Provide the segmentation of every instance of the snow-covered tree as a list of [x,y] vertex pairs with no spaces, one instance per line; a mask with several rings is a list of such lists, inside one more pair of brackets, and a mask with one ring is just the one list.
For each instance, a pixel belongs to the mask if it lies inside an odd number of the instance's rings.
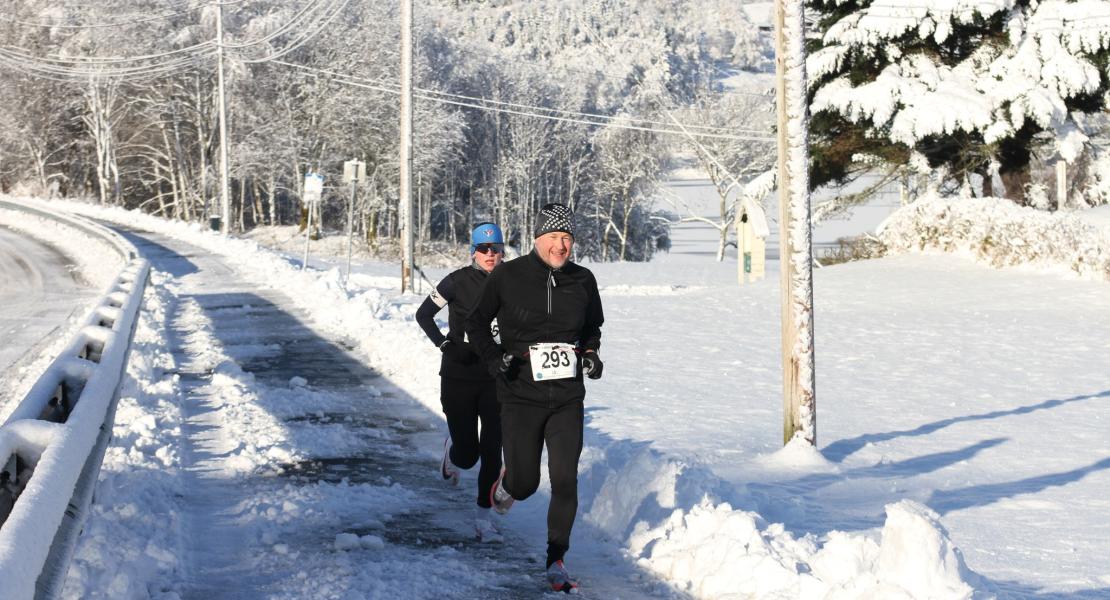
[[719,237],[716,260],[723,261],[730,233],[734,229],[737,204],[741,197],[745,184],[773,167],[776,159],[774,141],[761,141],[754,138],[760,137],[759,132],[771,130],[773,98],[749,92],[710,95],[698,104],[681,113],[683,121],[738,133],[734,138],[695,138],[683,140],[683,145],[697,157],[698,164],[708,175],[718,195],[718,215],[714,218],[693,212],[678,199],[673,199],[683,221],[702,221],[717,229]]
[[[638,128],[677,107],[699,104],[727,66],[761,68],[768,59],[761,33],[731,0],[536,0],[532,2],[432,0],[416,10],[416,37],[415,170],[421,239],[458,241],[475,219],[495,218],[526,247],[538,207],[553,200],[573,206],[584,228],[598,213],[608,216],[608,227],[584,236],[576,250],[581,256],[644,259],[666,239],[666,222],[651,216],[651,182],[662,172],[656,156],[661,144],[649,135],[602,134],[613,117]],[[219,137],[214,49],[216,6],[202,3],[167,11],[164,0],[127,0],[89,5],[62,0],[10,0],[0,30],[0,186],[42,190],[61,182],[57,193],[89,197],[190,221],[208,218],[219,195]],[[266,1],[222,5],[226,71],[232,226],[293,223],[301,216],[300,189],[306,169],[324,173],[329,187],[338,179],[343,161],[359,157],[372,175],[356,209],[360,234],[387,249],[398,234],[398,5],[390,2],[362,2],[336,10],[338,2]],[[169,65],[155,77],[120,77],[115,61],[99,62],[95,80],[73,74],[89,67],[91,57],[155,57],[136,63],[138,70]],[[620,139],[652,145],[641,149],[642,165],[655,172],[621,173]],[[331,195],[317,221],[327,230],[344,226],[344,189]]]
[[639,246],[633,234],[644,232],[636,230],[634,223],[652,212],[651,203],[668,149],[652,133],[613,128],[605,128],[596,137],[598,171],[602,172],[597,187],[598,196],[593,218],[597,226],[602,260],[616,259],[622,261],[630,259],[644,260],[651,256],[651,245],[643,246],[648,249],[647,255],[629,254],[629,248]]
[[849,178],[874,163],[857,161],[861,157],[908,165],[915,154],[925,158],[932,169],[943,167],[947,176],[965,184],[972,173],[983,176],[984,195],[992,195],[991,181],[995,172],[1002,178],[1006,197],[1024,204],[1031,156],[1044,145],[1046,152],[1075,153],[1084,138],[1076,135],[1075,114],[1102,110],[1110,87],[1106,66],[1110,58],[1110,2],[1103,0],[882,0],[811,0],[809,6],[819,14],[819,35],[811,39],[811,53],[807,62],[811,85],[813,185]]
[[20,74],[0,71],[0,191],[9,191],[18,184],[26,185],[32,193],[47,194],[53,189],[67,191],[80,175],[66,162],[66,153],[72,150],[78,127],[75,117],[79,112],[81,101],[79,91],[55,81],[31,78]]

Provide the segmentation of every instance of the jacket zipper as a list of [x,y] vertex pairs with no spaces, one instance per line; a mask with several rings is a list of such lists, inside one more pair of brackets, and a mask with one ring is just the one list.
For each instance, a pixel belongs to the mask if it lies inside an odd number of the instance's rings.
[[[554,272],[551,270],[548,271],[548,277],[546,282],[547,302],[548,328],[550,325],[550,320],[552,312],[552,302],[553,288],[555,287]],[[548,385],[548,408],[554,408],[553,390]]]
[[552,291],[556,284],[554,280],[553,271],[549,271],[548,275],[547,286],[547,313],[549,317],[552,313]]

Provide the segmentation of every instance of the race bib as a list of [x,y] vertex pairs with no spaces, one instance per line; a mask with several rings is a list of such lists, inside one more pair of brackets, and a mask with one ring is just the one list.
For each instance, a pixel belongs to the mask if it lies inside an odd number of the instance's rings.
[[574,345],[565,343],[542,343],[529,346],[529,353],[534,380],[539,381],[573,378],[576,374],[577,363],[574,353]]

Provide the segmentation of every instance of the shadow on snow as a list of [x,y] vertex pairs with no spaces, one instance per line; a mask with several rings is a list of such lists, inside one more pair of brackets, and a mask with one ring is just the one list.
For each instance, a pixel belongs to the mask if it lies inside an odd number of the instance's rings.
[[945,419],[926,424],[913,429],[863,435],[831,443],[822,450],[822,454],[829,460],[840,463],[846,458],[870,443],[877,443],[903,437],[924,436],[950,426],[962,423],[995,419],[1056,408],[1067,404],[1102,398],[1110,398],[1110,389],[1099,393],[1074,396],[1069,398],[1048,400],[1037,404],[1004,410],[993,411],[976,415],[969,415]]
[[[535,598],[542,589],[542,539],[514,539],[510,529],[505,545],[482,545],[475,542],[469,520],[475,496],[468,490],[446,488],[434,476],[438,470],[427,449],[441,443],[442,416],[421,406],[349,351],[349,347],[322,337],[309,326],[307,317],[280,308],[291,303],[266,290],[241,291],[249,285],[219,285],[210,293],[184,294],[177,299],[178,306],[167,307],[173,315],[183,302],[195,302],[212,325],[210,332],[230,359],[255,381],[260,405],[288,429],[290,442],[313,439],[323,428],[339,432],[337,439],[358,441],[335,455],[315,455],[310,444],[290,449],[302,458],[276,466],[269,464],[233,484],[246,491],[241,496],[260,497],[288,486],[367,485],[391,489],[398,485],[411,492],[412,501],[386,526],[376,522],[374,506],[343,506],[346,516],[333,516],[330,527],[307,522],[281,541],[319,556],[333,555],[336,533],[377,534],[396,551],[424,561],[443,552],[474,570],[482,587],[468,590],[462,578],[435,597],[473,597],[475,591],[490,599]],[[185,597],[237,597],[245,590],[282,594],[280,580],[292,580],[297,572],[269,573],[252,559],[253,567],[227,565],[217,579],[237,581],[242,589],[224,589],[195,575]],[[210,259],[200,250],[180,253],[141,234],[117,228],[161,271],[179,277],[198,273]],[[172,323],[170,344],[177,344],[180,383],[186,394],[199,392],[213,382],[212,365],[188,365],[180,350],[189,334],[186,324]],[[221,511],[229,527],[242,529],[250,502],[233,506],[203,506],[200,510]],[[295,375],[306,379],[313,402],[301,408],[289,405],[290,381]],[[381,583],[355,572],[343,583],[346,593],[372,593]],[[215,451],[197,448],[192,452],[202,462],[232,455],[239,449]],[[190,437],[209,435],[215,427],[195,423],[187,426]],[[372,552],[361,558],[357,551],[343,554],[356,564],[375,560]],[[235,284],[233,272],[221,264],[213,264],[229,282]],[[580,518],[575,529],[600,539]],[[215,409],[196,404],[193,417]],[[540,492],[529,503],[547,503],[547,494]],[[255,545],[250,551],[265,554],[271,550]],[[420,597],[405,590],[395,590],[402,597]],[[643,574],[658,590],[664,585]],[[256,535],[245,529],[231,536]],[[285,402],[267,402],[282,395]],[[419,572],[407,572],[408,577],[419,578]],[[629,563],[629,572],[641,572]]]

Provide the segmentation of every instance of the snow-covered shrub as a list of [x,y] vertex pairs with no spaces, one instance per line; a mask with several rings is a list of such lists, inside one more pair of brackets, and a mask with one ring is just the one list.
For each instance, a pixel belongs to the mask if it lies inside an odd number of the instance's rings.
[[1048,188],[1042,181],[1036,181],[1027,185],[1026,193],[1026,199],[1029,205],[1034,208],[1040,210],[1049,210],[1052,205],[1052,200],[1049,196]]
[[1103,153],[1091,163],[1088,184],[1081,194],[1077,194],[1076,199],[1080,206],[1088,208],[1110,203],[1110,153]]
[[849,237],[841,237],[836,240],[837,247],[826,249],[819,258],[820,265],[827,266],[860,260],[872,259],[882,257],[885,253],[886,249],[881,241],[868,235]]
[[1070,213],[1050,213],[1027,207],[1020,207],[1008,200],[996,198],[952,198],[926,197],[895,212],[880,225],[878,235],[890,252],[904,252],[930,249],[954,252],[965,251],[996,267],[1026,264],[1056,265],[1065,266],[1083,277],[1110,280],[1110,236]]

